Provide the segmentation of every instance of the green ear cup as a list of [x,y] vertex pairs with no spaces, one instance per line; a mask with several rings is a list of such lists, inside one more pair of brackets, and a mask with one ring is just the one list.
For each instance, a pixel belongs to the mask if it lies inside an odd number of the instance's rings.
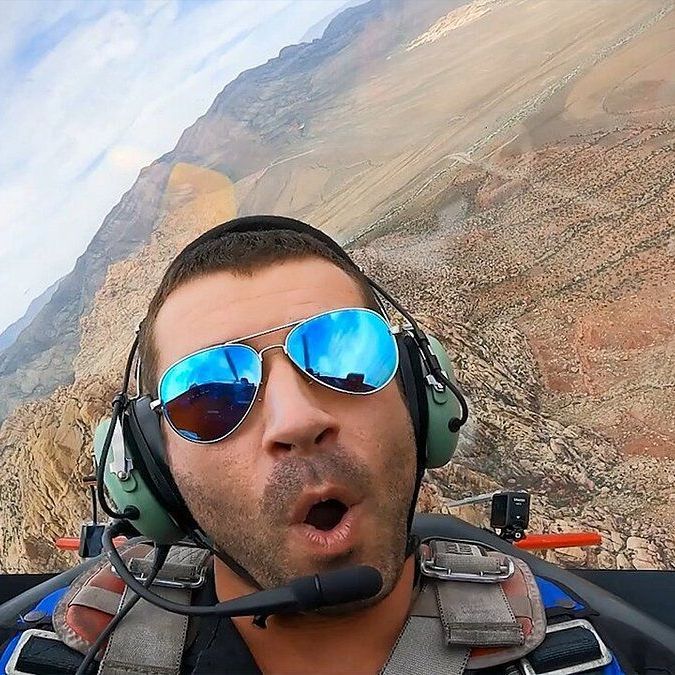
[[[439,390],[427,380],[424,384],[426,392],[428,407],[427,468],[437,468],[443,466],[449,462],[453,455],[457,445],[459,433],[449,431],[448,424],[451,419],[460,417],[461,411],[459,403],[452,392],[446,386]],[[442,345],[434,336],[427,334],[431,348],[438,359],[441,367],[454,384],[456,383],[450,358]],[[424,372],[426,377],[429,372]]]
[[[161,505],[144,479],[138,467],[140,459],[130,455],[125,445],[121,428],[118,422],[108,454],[104,478],[105,486],[117,509],[122,512],[128,506],[137,507],[141,517],[130,522],[141,534],[161,544],[170,544],[179,540],[184,536],[180,527]],[[98,464],[101,460],[104,442],[111,420],[107,417],[99,423],[94,436],[94,452]],[[111,464],[116,468],[112,471]]]

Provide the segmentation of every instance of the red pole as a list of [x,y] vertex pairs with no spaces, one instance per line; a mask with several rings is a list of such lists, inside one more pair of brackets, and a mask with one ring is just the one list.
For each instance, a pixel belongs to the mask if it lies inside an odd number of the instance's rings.
[[[60,537],[55,540],[55,546],[59,549],[65,551],[79,551],[80,539],[76,537]],[[117,537],[113,540],[116,547],[127,541],[125,537]]]
[[533,534],[527,535],[523,540],[513,542],[516,547],[527,550],[540,550],[562,548],[600,545],[602,540],[600,534],[596,532],[571,532],[569,533]]

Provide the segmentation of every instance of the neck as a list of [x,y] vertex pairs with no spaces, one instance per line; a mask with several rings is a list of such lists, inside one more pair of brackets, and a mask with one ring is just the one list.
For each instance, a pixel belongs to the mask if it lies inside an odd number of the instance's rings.
[[[377,673],[383,666],[405,622],[413,599],[414,556],[406,560],[401,574],[392,592],[375,605],[344,615],[309,614],[273,616],[269,618],[266,629],[257,628],[247,616],[232,619],[263,673],[281,672],[334,674],[339,673]],[[217,558],[214,563],[215,590],[220,603],[255,591]]]

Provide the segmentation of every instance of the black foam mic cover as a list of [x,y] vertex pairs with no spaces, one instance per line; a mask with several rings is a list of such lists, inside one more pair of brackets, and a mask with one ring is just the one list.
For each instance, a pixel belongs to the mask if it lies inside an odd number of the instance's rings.
[[383,581],[380,573],[377,569],[367,566],[354,566],[298,579],[288,584],[293,590],[302,610],[308,610],[366,599],[374,597],[381,590]]

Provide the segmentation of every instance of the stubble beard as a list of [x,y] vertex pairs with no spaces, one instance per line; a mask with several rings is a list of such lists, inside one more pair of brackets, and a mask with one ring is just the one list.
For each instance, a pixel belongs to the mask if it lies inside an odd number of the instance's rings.
[[[393,461],[384,476],[377,476],[363,463],[339,447],[308,457],[290,456],[275,468],[259,502],[247,494],[247,486],[243,484],[212,485],[202,476],[186,475],[175,476],[188,507],[203,530],[210,536],[215,548],[240,564],[263,589],[287,584],[298,576],[356,564],[372,565],[380,571],[383,579],[383,588],[374,598],[320,611],[330,615],[350,613],[377,603],[392,591],[403,569],[407,539],[407,520],[415,482],[415,455],[413,438],[407,438],[395,447],[387,449]],[[300,495],[306,488],[327,482],[346,485],[357,494],[365,496],[372,520],[376,525],[370,539],[355,550],[330,561],[323,560],[320,568],[308,561],[310,569],[302,569],[288,548],[288,515]]]

